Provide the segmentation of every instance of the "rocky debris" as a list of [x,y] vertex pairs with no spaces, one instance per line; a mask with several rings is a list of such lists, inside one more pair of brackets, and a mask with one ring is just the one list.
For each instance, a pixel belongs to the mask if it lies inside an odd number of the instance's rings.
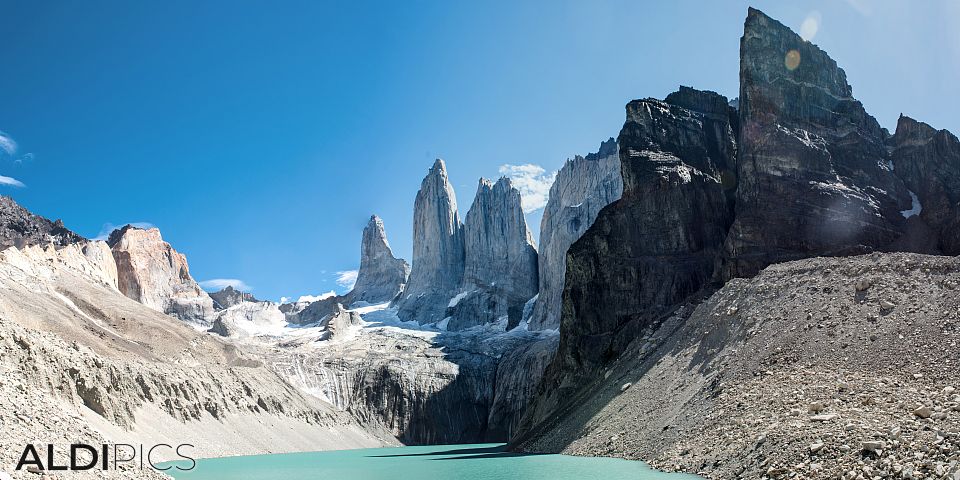
[[213,301],[213,305],[216,310],[223,310],[242,303],[245,302],[261,302],[255,298],[252,293],[242,292],[229,285],[219,291],[211,293],[209,295]]
[[356,283],[351,291],[343,297],[342,304],[351,305],[356,302],[365,302],[371,304],[393,301],[402,290],[410,273],[410,267],[405,261],[394,256],[387,240],[382,220],[378,216],[373,215],[364,229],[362,238],[360,264]]
[[10,246],[21,248],[28,246],[53,244],[57,247],[61,247],[71,244],[85,242],[86,239],[66,228],[61,220],[51,221],[28,211],[7,195],[0,195],[0,251]]
[[[521,450],[642,459],[663,470],[697,473],[708,478],[859,478],[955,478],[960,464],[960,396],[946,389],[960,381],[960,295],[960,257],[876,253],[862,256],[808,259],[769,266],[753,279],[735,279],[708,296],[681,305],[657,328],[647,328],[607,370],[570,399],[573,408],[556,420],[540,424],[534,434],[516,444]],[[899,306],[875,322],[868,318],[882,298],[892,298]],[[870,278],[873,284],[865,294],[854,287],[860,278]],[[914,413],[919,405],[930,409],[928,419]],[[818,421],[817,415],[834,415],[831,421]],[[634,386],[621,394],[623,383],[632,382]],[[732,306],[738,307],[737,315],[726,315]],[[811,445],[823,443],[815,452]]]
[[909,209],[902,212],[905,216],[917,216],[933,233],[935,247],[938,252],[949,255],[960,254],[960,208],[960,139],[946,130],[937,130],[923,122],[901,115],[892,142],[893,146],[892,161],[896,174],[903,179],[914,198]]
[[549,193],[549,198],[541,220],[539,254],[539,293],[529,319],[530,330],[559,329],[560,323],[561,299],[565,274],[567,249],[593,224],[600,209],[621,197],[623,187],[618,145],[614,138],[601,143],[599,150],[584,157],[578,156],[567,161],[559,171]]
[[162,239],[159,229],[154,228],[142,229],[128,225],[111,233],[108,240],[116,263],[119,281],[119,289],[124,295],[153,309],[193,323],[209,326],[214,316],[213,300],[191,277],[185,256],[175,250]]
[[736,218],[726,244],[725,277],[751,276],[770,263],[813,256],[853,254],[890,247],[904,234],[906,227],[901,211],[909,209],[912,202],[907,188],[889,167],[890,158],[885,145],[888,134],[854,97],[843,70],[821,49],[757,10],[750,8],[741,38],[738,183],[736,191]]
[[495,322],[504,317],[508,317],[508,328],[519,325],[524,304],[537,293],[537,253],[531,233],[527,227],[521,204],[520,193],[506,176],[493,183],[485,179],[480,180],[476,196],[466,216],[463,231],[465,259],[465,267],[459,293],[448,304],[446,330],[458,330]]
[[708,284],[714,272],[732,216],[728,179],[736,152],[733,123],[735,112],[719,94],[683,88],[663,101],[652,99],[631,101],[627,106],[627,118],[618,140],[623,180],[623,197],[602,209],[595,222],[568,250],[560,346],[556,357],[548,369],[532,412],[524,421],[529,428],[552,415],[589,379],[594,378],[611,358],[616,358],[641,330],[659,321],[673,306]]
[[422,182],[421,187],[416,196],[414,208],[414,231],[412,267],[408,282],[399,298],[394,302],[398,309],[398,315],[404,321],[415,321],[421,324],[436,323],[443,319],[450,298],[455,295],[463,277],[464,267],[464,248],[463,229],[457,208],[456,196],[449,180],[444,162],[438,158]]

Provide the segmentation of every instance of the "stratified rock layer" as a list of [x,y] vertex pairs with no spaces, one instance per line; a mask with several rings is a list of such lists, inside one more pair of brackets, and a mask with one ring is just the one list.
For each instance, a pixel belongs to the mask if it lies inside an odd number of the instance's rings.
[[393,300],[402,290],[410,273],[410,267],[404,260],[394,257],[386,237],[383,222],[378,216],[374,215],[370,219],[363,231],[361,250],[361,260],[356,283],[354,287],[344,298],[342,302],[346,305],[350,305],[356,302],[379,303]]
[[415,201],[414,214],[413,263],[408,283],[397,303],[399,317],[405,321],[415,321],[421,324],[434,323],[443,319],[450,298],[454,296],[463,277],[464,267],[464,246],[462,226],[457,208],[456,196],[449,180],[444,162],[438,159],[422,182]]
[[549,193],[549,198],[541,220],[539,252],[539,293],[529,319],[529,329],[536,330],[559,328],[560,322],[561,300],[565,274],[567,250],[594,222],[601,208],[620,198],[623,188],[618,146],[615,139],[611,138],[601,144],[597,153],[590,154],[585,157],[578,156],[567,161],[559,171]]
[[213,301],[207,293],[203,291],[190,275],[186,258],[163,240],[158,229],[141,229],[128,225],[111,233],[109,241],[117,267],[119,282],[119,290],[126,296],[158,311],[172,315],[186,321],[207,325],[212,321],[214,313]]
[[537,293],[537,252],[523,214],[520,193],[505,176],[494,184],[484,178],[480,180],[477,194],[464,222],[465,268],[459,294],[448,303],[448,330],[457,330],[494,322],[506,315],[509,319],[508,324],[512,326],[518,324],[522,315],[523,305]]

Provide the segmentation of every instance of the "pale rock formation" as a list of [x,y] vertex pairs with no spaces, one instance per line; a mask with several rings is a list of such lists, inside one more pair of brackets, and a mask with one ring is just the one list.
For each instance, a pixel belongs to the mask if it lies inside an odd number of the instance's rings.
[[186,258],[163,240],[158,228],[142,229],[128,225],[113,232],[108,239],[117,266],[120,291],[125,295],[155,310],[172,315],[183,320],[209,326],[214,314],[213,301],[190,275]]
[[488,180],[481,178],[474,201],[466,216],[463,231],[465,259],[464,275],[458,295],[447,304],[447,330],[460,330],[478,325],[495,322],[504,317],[508,317],[508,327],[518,325],[524,304],[537,293],[537,253],[531,233],[527,227],[522,208],[520,193],[512,184],[509,178],[503,177],[494,184]]
[[458,213],[455,193],[449,181],[444,162],[438,158],[422,182],[416,197],[414,209],[414,231],[412,267],[408,282],[401,295],[395,303],[398,308],[398,316],[405,321],[415,321],[421,324],[436,323],[443,319],[450,298],[454,296],[463,277],[464,267],[464,245],[461,220]]
[[564,282],[567,249],[593,224],[600,209],[620,198],[623,189],[618,146],[614,138],[601,143],[599,150],[584,157],[578,156],[567,161],[559,171],[550,191],[549,198],[541,220],[539,252],[539,295],[528,320],[530,330],[559,329],[562,290]]
[[402,291],[410,272],[410,268],[404,259],[395,258],[386,237],[383,222],[378,216],[372,215],[363,232],[361,250],[361,260],[356,283],[351,291],[345,295],[341,303],[348,305],[358,302],[365,302],[371,304],[392,301]]

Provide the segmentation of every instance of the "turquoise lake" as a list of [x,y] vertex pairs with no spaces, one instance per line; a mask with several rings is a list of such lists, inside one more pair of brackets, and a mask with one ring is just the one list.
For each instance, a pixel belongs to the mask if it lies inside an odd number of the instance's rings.
[[591,480],[691,480],[700,478],[692,475],[668,474],[654,470],[641,462],[607,458],[558,455],[530,455],[505,452],[502,444],[474,444],[468,445],[427,446],[386,448],[233,457],[198,460],[195,468],[190,471],[170,470],[166,472],[178,480],[442,480],[450,479],[463,480]]

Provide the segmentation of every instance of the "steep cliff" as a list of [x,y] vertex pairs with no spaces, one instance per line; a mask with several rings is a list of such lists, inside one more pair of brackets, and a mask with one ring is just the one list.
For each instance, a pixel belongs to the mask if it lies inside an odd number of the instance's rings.
[[111,233],[108,242],[111,247],[117,266],[120,291],[126,296],[155,310],[175,316],[183,320],[205,325],[209,325],[215,315],[213,301],[207,293],[203,291],[190,275],[186,258],[163,240],[159,230],[155,228],[145,230],[128,225]]
[[901,212],[905,217],[918,218],[931,230],[930,248],[947,255],[960,255],[960,139],[946,130],[937,130],[926,124],[901,115],[893,140],[892,164],[897,175],[903,179],[910,191],[912,201],[910,209]]
[[618,140],[623,180],[623,197],[602,209],[592,227],[568,249],[559,352],[545,374],[538,399],[525,421],[534,424],[551,416],[582,383],[581,379],[593,378],[606,362],[616,358],[642,329],[659,321],[678,302],[702,288],[712,279],[733,214],[727,179],[736,154],[735,137],[731,119],[735,112],[721,95],[683,88],[663,101],[651,99],[632,101],[627,106],[627,118]]
[[737,168],[736,220],[728,237],[725,276],[751,276],[770,263],[818,255],[839,255],[889,248],[907,231],[904,217],[899,212],[911,209],[911,198],[902,181],[893,173],[885,143],[888,134],[853,96],[844,71],[822,50],[758,10],[749,9],[740,48],[740,152]]
[[414,230],[412,268],[407,285],[395,303],[398,307],[398,315],[405,321],[415,321],[421,324],[434,323],[443,319],[450,298],[454,296],[463,277],[464,267],[464,246],[462,226],[457,208],[456,196],[449,180],[444,162],[438,158],[425,177],[417,194],[414,207]]
[[402,291],[410,272],[410,267],[404,260],[395,257],[388,243],[382,220],[378,216],[372,215],[362,234],[360,265],[356,283],[351,291],[343,297],[342,304],[350,305],[356,302],[379,303],[393,300]]
[[623,188],[618,146],[614,138],[601,143],[599,150],[584,157],[578,156],[567,161],[559,171],[549,193],[549,198],[541,220],[539,249],[539,281],[538,296],[529,319],[529,328],[535,330],[560,328],[561,297],[563,289],[567,250],[594,222],[601,208],[620,198]]
[[446,328],[450,330],[460,330],[478,325],[495,322],[504,317],[508,318],[508,326],[512,327],[520,323],[523,305],[537,293],[537,251],[533,244],[532,235],[527,227],[520,201],[520,194],[508,178],[503,177],[494,184],[488,180],[481,179],[474,201],[466,216],[463,231],[465,259],[464,273],[459,292],[448,304],[446,314],[449,318]]

